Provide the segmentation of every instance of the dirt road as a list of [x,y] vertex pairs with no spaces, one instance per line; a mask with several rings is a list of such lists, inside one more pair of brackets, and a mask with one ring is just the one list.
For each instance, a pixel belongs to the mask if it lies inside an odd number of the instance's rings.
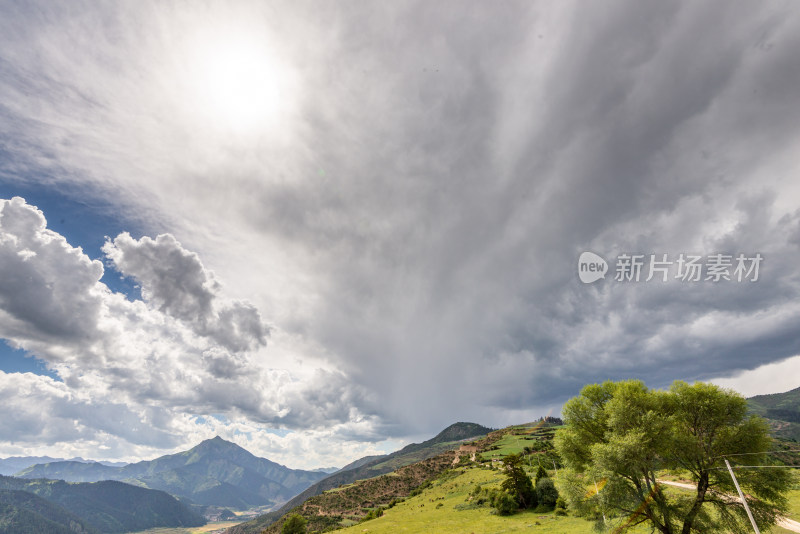
[[[777,520],[777,525],[793,532],[800,533],[800,522],[788,518],[782,517]],[[696,490],[696,486],[686,483],[663,480],[658,480],[659,483],[691,490]],[[740,498],[731,496],[731,498],[735,498],[738,502]]]

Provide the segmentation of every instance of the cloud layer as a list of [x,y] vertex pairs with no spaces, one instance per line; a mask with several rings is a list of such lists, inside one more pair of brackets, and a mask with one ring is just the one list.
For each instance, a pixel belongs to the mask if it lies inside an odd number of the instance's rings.
[[110,263],[140,281],[145,301],[129,301],[121,294],[112,292],[100,282],[104,268],[47,227],[44,214],[18,197],[0,201],[0,258],[6,275],[0,283],[0,338],[45,360],[63,381],[42,376],[0,373],[0,390],[8,415],[3,437],[16,443],[45,444],[120,439],[138,447],[171,448],[186,441],[172,426],[185,415],[225,414],[268,425],[304,429],[357,424],[366,416],[352,407],[366,405],[357,390],[341,373],[318,369],[302,382],[286,370],[274,369],[254,359],[255,353],[246,349],[264,346],[267,332],[255,307],[240,301],[220,303],[219,287],[194,254],[187,252],[170,235],[134,240],[125,233],[106,245]]
[[103,249],[117,271],[126,276],[132,277],[141,284],[143,298],[152,306],[187,325],[198,335],[211,337],[220,345],[234,352],[239,352],[265,346],[269,329],[263,324],[258,310],[249,303],[239,301],[218,305],[220,286],[212,274],[205,270],[197,255],[184,249],[171,234],[160,234],[155,240],[146,236],[137,241],[126,232],[105,244]]
[[[375,5],[224,3],[73,3],[69,6],[12,4],[0,26],[0,139],[0,179],[7,184],[42,182],[66,192],[76,185],[137,218],[155,239],[120,235],[105,246],[112,267],[140,282],[145,302],[130,303],[96,285],[103,268],[53,237],[50,245],[75,272],[49,289],[47,266],[24,249],[46,255],[46,246],[12,245],[3,260],[21,279],[3,292],[3,335],[45,355],[66,379],[129,391],[132,398],[191,412],[231,410],[257,421],[313,428],[327,420],[360,425],[354,436],[428,435],[459,419],[500,426],[555,410],[585,382],[636,376],[657,387],[676,379],[720,378],[800,354],[797,263],[800,259],[800,186],[796,180],[800,139],[800,7],[790,2],[761,3],[511,2],[496,4],[408,2]],[[202,45],[248,35],[265,40],[283,86],[281,112],[252,130],[238,133],[196,107],[196,81],[189,66],[203,63]],[[620,254],[763,254],[761,277],[756,283],[619,283],[610,278],[589,286],[577,280],[577,257],[589,249],[612,261]],[[28,232],[44,236],[42,218],[15,204]],[[159,379],[119,361],[162,366],[170,370]],[[260,389],[222,387],[244,376],[259,376]],[[43,283],[29,281],[34,265]]]

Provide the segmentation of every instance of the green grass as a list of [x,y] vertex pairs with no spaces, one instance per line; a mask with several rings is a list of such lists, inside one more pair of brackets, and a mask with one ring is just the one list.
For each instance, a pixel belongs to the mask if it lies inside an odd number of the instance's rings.
[[499,449],[487,451],[481,455],[485,458],[501,458],[510,454],[517,454],[523,451],[525,446],[531,446],[534,442],[531,440],[527,440],[525,436],[520,435],[506,434],[494,444]]
[[583,519],[569,516],[557,516],[553,513],[539,513],[524,511],[507,517],[490,514],[491,509],[487,507],[456,511],[455,506],[465,504],[470,493],[476,484],[486,487],[498,487],[503,478],[500,473],[487,469],[473,468],[455,471],[460,475],[437,482],[418,496],[409,499],[385,511],[382,517],[338,531],[350,534],[358,533],[433,532],[444,534],[483,533],[530,532],[574,534],[591,532],[592,525]]
[[[582,518],[571,516],[556,516],[553,512],[543,513],[524,511],[508,516],[493,515],[488,507],[458,510],[457,506],[466,504],[470,493],[477,484],[487,487],[498,487],[504,478],[499,471],[482,468],[462,468],[439,480],[421,494],[385,510],[382,517],[354,525],[336,532],[351,534],[368,532],[376,534],[437,532],[442,534],[527,532],[559,534],[587,534],[593,532],[593,523]],[[800,521],[800,488],[790,491],[790,512],[787,517]],[[785,534],[791,531],[776,527],[769,531],[773,534]],[[645,527],[641,526],[629,532],[641,534],[651,531]],[[669,488],[668,491],[685,491],[678,488]]]
[[[800,521],[800,472],[795,472],[795,483],[794,488],[788,494],[789,505],[787,517],[796,521]],[[800,470],[793,470],[796,471],[800,471]]]

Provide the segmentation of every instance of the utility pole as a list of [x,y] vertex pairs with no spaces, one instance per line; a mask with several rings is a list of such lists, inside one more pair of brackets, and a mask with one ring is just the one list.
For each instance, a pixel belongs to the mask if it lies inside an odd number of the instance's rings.
[[746,511],[754,530],[756,534],[760,534],[759,530],[751,512],[741,489],[736,478],[731,466],[726,457],[724,460],[727,467]]

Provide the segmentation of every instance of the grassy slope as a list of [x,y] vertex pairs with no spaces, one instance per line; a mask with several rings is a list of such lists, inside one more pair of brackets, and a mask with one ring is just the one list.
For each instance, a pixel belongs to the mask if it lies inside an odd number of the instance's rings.
[[[294,510],[299,512],[309,520],[309,531],[319,531],[330,527],[351,525],[361,520],[370,509],[386,505],[396,498],[406,496],[415,488],[428,480],[436,480],[439,475],[452,467],[454,455],[451,451],[420,463],[409,465],[389,475],[384,475],[333,489],[309,500]],[[483,457],[490,464],[489,453],[504,452],[510,453],[521,451],[526,447],[539,447],[552,436],[553,428],[540,428],[536,425],[528,425],[508,428],[490,433],[487,437],[474,442],[484,451]],[[283,518],[270,526],[268,533],[279,532]],[[546,455],[533,455],[529,457],[533,467],[538,466],[538,458],[547,458]],[[416,472],[412,480],[408,480],[408,472]],[[485,468],[496,476],[498,472]],[[426,463],[430,467],[420,471]]]
[[[452,478],[444,477],[422,493],[386,510],[382,517],[357,524],[339,531],[343,534],[352,534],[366,532],[377,534],[438,532],[443,534],[523,532],[576,534],[593,532],[593,524],[582,518],[570,516],[556,516],[553,512],[541,513],[526,511],[505,517],[492,514],[490,509],[485,507],[462,510],[456,508],[466,503],[473,488],[479,484],[485,487],[498,487],[504,478],[499,471],[474,467],[456,469],[458,475]],[[800,520],[800,488],[790,491],[790,518]],[[774,534],[783,534],[791,531],[776,527],[769,531]],[[639,527],[630,532],[638,533],[650,532],[646,527]]]
[[[582,518],[571,516],[556,516],[553,512],[543,513],[524,511],[505,517],[492,514],[491,509],[486,507],[463,509],[473,488],[478,484],[487,487],[498,487],[503,478],[499,471],[488,468],[490,461],[485,466],[460,467],[451,472],[458,476],[446,474],[436,479],[431,486],[419,494],[384,510],[383,517],[363,522],[358,522],[370,507],[385,506],[387,499],[375,499],[376,492],[363,485],[365,480],[326,492],[325,498],[337,493],[355,490],[354,496],[362,500],[347,513],[338,515],[336,522],[346,528],[336,531],[345,533],[368,532],[372,533],[415,532],[459,533],[514,532],[519,531],[568,534],[592,532],[593,523]],[[549,441],[554,429],[523,425],[494,432],[491,439],[484,442],[482,456],[486,460],[522,451],[525,447],[545,451],[527,456],[527,463],[533,463],[528,469],[531,475],[539,462],[553,474],[551,456],[548,451]],[[791,505],[790,518],[800,521],[800,485],[789,496]],[[280,532],[281,520],[274,523],[267,533]],[[318,500],[307,503],[311,508],[324,505]],[[777,527],[770,531],[774,534],[790,532]],[[646,528],[640,527],[630,532],[637,533],[650,532]],[[312,523],[309,533],[322,525]],[[794,463],[791,455],[787,455],[786,464]],[[775,448],[791,446],[791,443],[782,443]]]
[[434,532],[444,534],[480,533],[531,532],[571,534],[591,532],[592,524],[580,518],[557,516],[553,513],[540,513],[525,511],[507,517],[491,514],[491,509],[486,507],[457,511],[456,506],[465,504],[473,488],[479,484],[485,487],[499,487],[504,477],[496,470],[481,468],[458,468],[456,477],[439,481],[419,495],[411,498],[385,511],[384,516],[338,531],[344,534],[367,532],[374,533],[417,533]]
[[[278,511],[266,514],[229,530],[229,534],[256,534],[276,522],[280,524],[280,518],[294,509],[325,492],[371,479],[396,471],[401,468],[444,455],[452,459],[451,451],[461,446],[461,441],[454,441],[476,436],[475,432],[487,432],[492,430],[473,423],[457,423],[444,430],[435,437],[420,444],[412,444],[392,454],[379,457],[357,468],[346,471],[337,472],[313,485],[292,499]],[[436,475],[429,473],[428,478]]]

